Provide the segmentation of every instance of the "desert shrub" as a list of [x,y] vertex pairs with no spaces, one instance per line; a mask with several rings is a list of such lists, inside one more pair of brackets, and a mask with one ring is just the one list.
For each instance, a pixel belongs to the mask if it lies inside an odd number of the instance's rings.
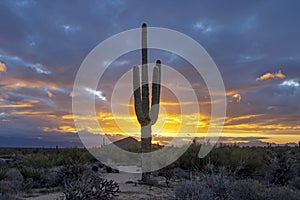
[[279,186],[275,187],[268,187],[256,180],[250,179],[245,179],[237,180],[233,177],[224,176],[221,174],[213,174],[211,175],[207,174],[203,174],[198,177],[199,178],[192,181],[184,181],[179,184],[175,187],[175,195],[176,199],[180,200],[185,199],[223,199],[234,200],[238,199],[255,200],[262,200],[285,199],[293,200],[300,199],[300,191],[296,189],[293,189],[286,187]]
[[35,153],[37,154],[31,154],[27,155],[23,161],[23,165],[28,167],[41,168],[49,168],[53,166],[54,164],[53,156],[52,156],[45,154],[39,153]]
[[14,168],[10,169],[9,169],[6,174],[6,178],[0,181],[0,199],[15,199],[17,195],[18,194],[22,191],[23,187],[23,182],[24,180],[19,170]]
[[32,191],[33,185],[34,187],[34,182],[32,178],[28,178],[27,180],[24,180],[23,187],[23,191],[28,194],[29,193],[33,192]]
[[98,173],[96,173],[89,169],[85,166],[81,164],[75,163],[71,164],[67,165],[62,168],[59,173],[62,177],[64,185],[63,188],[64,188],[63,192],[66,200],[79,200],[88,199],[92,200],[101,199],[111,199],[116,196],[119,191],[119,185],[115,182],[111,180],[107,180],[100,177]]
[[267,176],[271,184],[277,184],[285,186],[288,185],[289,180],[293,179],[294,177],[298,177],[298,164],[295,153],[294,151],[288,150],[288,151],[284,148],[279,148],[281,149],[274,150],[270,152],[267,156],[267,160],[269,168],[268,169]]
[[[175,163],[170,166],[174,168],[178,167],[185,170],[189,170],[194,169],[207,171],[207,164],[212,164],[217,167],[221,167],[225,166],[231,173],[242,178],[253,178],[258,177],[262,178],[265,174],[266,166],[265,157],[267,153],[266,149],[258,147],[254,148],[247,147],[243,148],[236,146],[222,146],[218,148],[213,149],[207,156],[201,159],[197,156],[202,145],[195,142],[190,145],[190,146],[187,150]],[[209,144],[201,144],[204,145],[211,145]]]
[[197,144],[194,140],[194,142],[184,153],[173,165],[175,167],[179,167],[185,170],[195,169],[201,169],[203,166],[203,160],[201,160],[198,156],[199,151],[201,147],[201,145]]
[[198,173],[194,173],[192,177],[193,181],[184,181],[179,184],[175,187],[175,193],[176,199],[227,199],[229,195],[229,191],[228,189],[233,179],[223,175],[224,174],[216,174]]
[[206,185],[196,181],[184,181],[176,186],[174,192],[175,190],[175,196],[176,200],[194,200],[205,199],[209,200],[214,198],[212,190]]
[[300,176],[296,177],[290,180],[288,186],[293,189],[296,190],[300,190],[300,177],[298,177]]
[[264,198],[265,200],[282,199],[295,200],[299,200],[300,198],[300,194],[299,190],[297,191],[289,189],[291,188],[285,187],[271,187],[273,188],[269,188]]
[[155,173],[152,174],[155,174],[153,175],[160,176],[164,177],[166,186],[169,187],[171,182],[177,182],[181,180],[186,180],[190,179],[190,177],[189,172],[187,172],[180,168],[171,168],[168,167],[161,169]]
[[238,180],[234,182],[231,186],[229,190],[230,190],[229,199],[235,200],[236,199],[258,200],[262,199],[263,200],[265,196],[265,192],[266,188],[261,184],[258,181],[249,179],[250,180]]
[[40,170],[37,169],[32,167],[22,167],[20,170],[21,173],[25,180],[29,178],[32,178],[33,180],[37,180],[41,179],[41,175]]
[[174,167],[173,172],[175,178],[181,180],[181,179],[185,180],[184,179],[186,180],[190,178],[189,173],[180,168],[175,168]]
[[23,166],[38,168],[43,168],[45,169],[64,165],[71,161],[77,161],[75,162],[85,163],[92,162],[94,158],[90,154],[86,149],[74,148],[67,148],[63,149],[55,149],[57,150],[51,149],[36,149],[32,152],[27,152],[23,161]]
[[210,152],[207,158],[203,159],[209,159],[209,163],[213,164],[217,167],[226,167],[228,171],[231,174],[240,178],[251,178],[262,179],[265,175],[266,163],[265,161],[266,149],[259,147],[250,147],[228,146],[222,146],[217,148]]
[[16,193],[21,191],[22,189],[22,187],[24,179],[22,175],[18,169],[14,168],[7,170],[7,178],[5,180],[10,183],[12,187],[15,191]]
[[91,162],[93,161],[93,157],[86,149],[74,148],[66,148],[62,150],[62,151],[59,155],[56,162],[60,165],[68,164],[68,162],[72,162],[72,161],[80,163],[86,163]]
[[20,170],[21,173],[25,180],[25,182],[27,181],[31,182],[32,179],[32,187],[34,188],[38,188],[45,187],[47,182],[47,176],[48,178],[47,172],[43,169],[39,169],[31,167],[22,167]]
[[8,169],[3,167],[0,167],[0,181],[5,179],[7,177],[7,173]]
[[2,193],[0,189],[0,200],[19,200],[19,199],[16,195],[9,193]]
[[221,199],[227,199],[228,195],[228,188],[229,188],[232,181],[231,178],[228,177],[223,175],[224,174],[218,173],[220,174],[215,174],[203,176],[202,181],[203,184],[207,185],[207,187],[209,187],[214,197],[214,198]]
[[43,179],[44,179],[46,183],[45,186],[48,187],[55,187],[61,185],[62,179],[63,178],[59,175],[58,170],[58,168],[51,168],[53,169],[49,169],[46,173],[43,174]]
[[169,185],[171,180],[173,179],[174,182],[175,180],[174,170],[172,169],[164,168],[160,170],[159,169],[158,175],[164,177],[165,179],[166,186],[168,187],[171,185]]

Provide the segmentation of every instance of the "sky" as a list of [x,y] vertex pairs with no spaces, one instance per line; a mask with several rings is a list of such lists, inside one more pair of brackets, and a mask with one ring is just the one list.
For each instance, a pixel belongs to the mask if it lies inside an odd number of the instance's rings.
[[[0,146],[75,146],[81,144],[75,128],[72,107],[73,86],[76,74],[81,64],[90,51],[107,38],[123,31],[140,27],[143,22],[147,22],[148,26],[167,28],[181,32],[192,38],[204,47],[218,67],[225,85],[227,100],[227,113],[220,142],[239,142],[258,144],[268,142],[280,144],[300,142],[300,43],[299,36],[300,2],[296,1],[197,1],[146,1],[132,0],[72,1],[71,5],[66,1],[43,1],[25,0],[13,1],[5,0],[0,3]],[[210,109],[211,105],[207,89],[201,75],[195,75],[194,70],[187,61],[171,53],[157,50],[149,50],[149,60],[154,63],[158,56],[163,62],[177,70],[189,80],[197,96],[197,102],[188,103],[184,106],[198,105],[202,113],[192,113],[181,114],[178,100],[169,88],[162,88],[160,117],[153,129],[156,134],[152,140],[165,144],[172,138],[184,119],[190,122],[184,124],[184,132],[188,133],[196,126],[196,137],[204,138],[210,119]],[[124,106],[131,114],[118,113],[112,114],[111,105],[114,86],[124,73],[130,72],[132,66],[140,64],[140,52],[132,52],[119,58],[109,67],[100,81],[97,90],[86,89],[86,95],[96,99],[96,117],[101,125],[102,131],[116,138],[139,135],[139,127],[134,114],[132,97],[129,101],[114,101],[113,106]],[[97,133],[97,130],[86,130],[90,134]],[[188,91],[181,88],[183,93]]]

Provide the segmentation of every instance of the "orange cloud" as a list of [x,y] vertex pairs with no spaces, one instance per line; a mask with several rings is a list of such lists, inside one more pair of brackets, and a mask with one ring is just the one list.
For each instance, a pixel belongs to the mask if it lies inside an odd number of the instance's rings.
[[13,114],[20,115],[46,115],[50,114],[46,112],[34,111],[16,111],[18,112],[13,112]]
[[241,101],[241,95],[237,93],[232,96],[232,97],[236,102],[240,103]]
[[2,88],[6,90],[10,90],[22,88],[26,87],[27,88],[40,88],[46,86],[52,89],[56,89],[58,88],[56,84],[55,83],[47,82],[40,80],[28,80],[15,78],[9,77],[6,78],[1,80],[0,79],[0,84],[4,85]]
[[70,132],[75,133],[77,132],[76,128],[68,125],[61,125],[63,126],[58,126],[60,127],[56,128],[42,127],[42,130],[45,132],[63,132],[61,133]]
[[7,71],[7,67],[6,67],[5,63],[4,63],[0,61],[0,72],[6,72]]
[[26,101],[16,103],[8,104],[0,104],[0,108],[17,108],[32,107],[33,105],[34,104],[39,103],[39,100],[24,100]]
[[224,125],[229,124],[233,122],[236,122],[242,120],[246,120],[247,118],[247,120],[251,119],[253,120],[258,117],[263,116],[263,114],[248,114],[250,115],[245,115],[234,117],[226,117],[226,124]]
[[49,91],[47,91],[47,94],[50,99],[53,95],[54,94]]
[[272,73],[267,73],[257,78],[256,81],[260,81],[274,79],[285,79],[286,77],[282,72],[280,69],[278,72]]

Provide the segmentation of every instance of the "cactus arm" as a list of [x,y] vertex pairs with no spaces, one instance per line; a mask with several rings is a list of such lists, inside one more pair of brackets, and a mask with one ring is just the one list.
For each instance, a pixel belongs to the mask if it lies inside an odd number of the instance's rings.
[[140,80],[139,69],[136,65],[133,69],[133,82],[134,98],[134,102],[135,112],[138,120],[140,124],[142,124],[144,120],[142,110],[142,104],[140,88]]
[[160,67],[160,63],[159,59],[156,63],[156,65],[153,70],[153,74],[152,89],[152,93],[151,108],[150,113],[151,123],[153,126],[157,120],[159,111],[160,93],[160,78],[161,74]]
[[144,23],[142,26],[142,109],[144,118],[148,120],[149,118],[149,94],[148,77],[148,68],[147,61],[148,63],[147,48],[147,25]]
[[158,83],[158,96],[159,94],[158,101],[158,105],[160,103],[160,99],[161,89],[161,73],[162,75],[161,70],[161,61],[159,60],[156,61],[156,65],[158,68],[158,73],[159,71],[158,76],[159,78]]
[[145,22],[142,26],[142,63],[143,65],[148,63],[147,50],[148,50],[147,47],[147,26]]

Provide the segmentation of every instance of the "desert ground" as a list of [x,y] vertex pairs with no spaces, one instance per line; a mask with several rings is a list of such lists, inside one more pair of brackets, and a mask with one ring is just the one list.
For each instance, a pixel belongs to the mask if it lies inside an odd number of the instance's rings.
[[[135,167],[137,173],[127,173],[112,168],[95,159],[87,150],[78,148],[52,149],[4,149],[0,149],[0,200],[78,200],[84,194],[84,199],[115,199],[119,200],[126,199],[151,199],[155,200],[164,199],[189,200],[208,199],[208,200],[219,199],[225,200],[248,199],[268,200],[279,199],[300,200],[300,194],[300,166],[300,146],[290,147],[286,146],[280,147],[258,147],[220,146],[214,149],[207,157],[200,159],[197,154],[202,144],[193,143],[189,148],[176,162],[162,169],[152,172],[151,181],[141,182],[141,175],[139,167]],[[134,166],[126,166],[131,168]]]
[[[137,184],[141,178],[141,174],[132,174],[122,172],[118,173],[102,174],[106,179],[113,180],[120,184],[120,191],[121,191],[115,199],[120,200],[129,199],[136,200],[140,200],[157,199],[155,200],[164,199],[174,199],[173,189],[165,187],[157,187],[139,184]],[[42,200],[59,199],[64,197],[62,192],[49,191],[51,193],[46,194],[42,194],[48,191],[46,191],[36,190],[34,194],[32,194],[33,197],[24,198],[24,200]],[[159,177],[161,183],[165,182],[164,181],[164,177]]]

